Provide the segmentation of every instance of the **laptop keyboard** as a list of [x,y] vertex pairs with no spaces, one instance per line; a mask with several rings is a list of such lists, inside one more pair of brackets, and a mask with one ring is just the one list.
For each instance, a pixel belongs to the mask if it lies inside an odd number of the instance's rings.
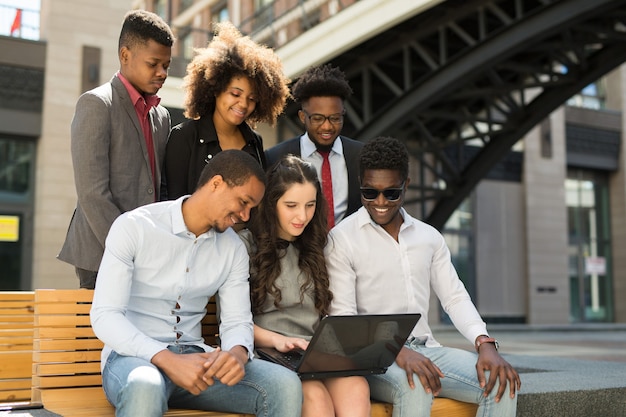
[[303,355],[303,353],[299,351],[282,352],[274,356],[274,359],[282,365],[292,370],[295,370],[299,363]]

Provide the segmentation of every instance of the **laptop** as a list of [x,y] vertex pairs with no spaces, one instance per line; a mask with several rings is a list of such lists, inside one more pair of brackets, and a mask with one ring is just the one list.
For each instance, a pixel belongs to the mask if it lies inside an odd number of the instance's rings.
[[343,316],[326,316],[320,322],[306,350],[295,350],[283,353],[271,348],[256,348],[258,357],[284,366],[296,372],[302,380],[346,376],[381,374],[392,364],[420,318],[421,313],[407,314],[359,315]]

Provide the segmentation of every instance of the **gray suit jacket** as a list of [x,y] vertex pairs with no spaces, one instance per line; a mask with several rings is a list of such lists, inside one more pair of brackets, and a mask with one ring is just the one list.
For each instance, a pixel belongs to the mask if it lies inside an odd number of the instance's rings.
[[[357,141],[344,136],[338,136],[342,142],[348,177],[348,205],[344,218],[358,210],[361,206],[359,174],[359,163],[360,151],[364,144],[363,142]],[[265,151],[268,169],[284,155],[292,154],[301,158],[300,137],[296,137],[280,143],[270,148]]]
[[83,94],[78,100],[71,128],[71,151],[78,202],[67,232],[66,240],[57,258],[80,268],[93,271],[98,271],[104,249],[105,239],[114,220],[122,213],[159,200],[160,194],[159,186],[155,188],[153,184],[161,185],[161,169],[163,165],[166,144],[171,124],[169,112],[162,106],[153,107],[150,112],[156,163],[156,179],[153,181],[146,144],[136,112],[126,89],[118,77],[114,76],[111,81]]

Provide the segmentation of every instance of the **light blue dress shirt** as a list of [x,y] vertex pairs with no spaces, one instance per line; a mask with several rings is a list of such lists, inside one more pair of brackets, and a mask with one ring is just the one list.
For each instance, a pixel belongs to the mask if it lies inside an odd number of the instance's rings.
[[252,358],[253,346],[253,327],[249,294],[249,259],[244,243],[230,227],[223,233],[217,233],[212,229],[196,237],[187,229],[182,214],[182,204],[188,195],[177,200],[150,204],[125,213],[115,220],[107,237],[104,255],[99,269],[91,312],[92,327],[97,337],[105,343],[102,355],[102,367],[112,349],[121,355],[134,356],[150,361],[153,356],[171,344],[199,345],[207,351],[214,350],[203,343],[201,325],[209,298],[217,293],[220,307],[220,328],[221,348],[226,351],[237,345],[245,346]]

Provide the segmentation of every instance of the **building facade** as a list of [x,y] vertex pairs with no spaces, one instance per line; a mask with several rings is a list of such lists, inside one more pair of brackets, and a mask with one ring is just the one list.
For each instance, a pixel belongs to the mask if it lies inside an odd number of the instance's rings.
[[[581,322],[626,322],[626,307],[615,301],[626,295],[626,261],[619,251],[626,243],[626,167],[623,111],[626,106],[626,66],[621,66],[551,114],[512,149],[509,156],[485,178],[451,218],[444,229],[457,269],[486,321],[537,324],[563,324]],[[226,0],[140,0],[85,1],[74,4],[41,0],[39,41],[0,36],[0,69],[3,81],[0,85],[0,264],[0,289],[74,288],[79,284],[71,266],[55,259],[64,239],[76,200],[70,152],[69,129],[77,98],[83,92],[109,79],[118,70],[117,39],[124,14],[131,8],[143,8],[157,12],[170,22],[177,36],[170,76],[159,94],[177,122],[182,121],[183,94],[180,88],[188,60],[193,56],[193,48],[205,45],[210,37],[210,22],[230,20],[258,41],[272,46],[288,61],[289,47],[314,26],[358,11],[374,1]],[[312,53],[309,64],[287,65],[288,76],[294,78],[307,66],[324,62],[323,55]],[[280,139],[272,128],[260,127],[267,147]]]

